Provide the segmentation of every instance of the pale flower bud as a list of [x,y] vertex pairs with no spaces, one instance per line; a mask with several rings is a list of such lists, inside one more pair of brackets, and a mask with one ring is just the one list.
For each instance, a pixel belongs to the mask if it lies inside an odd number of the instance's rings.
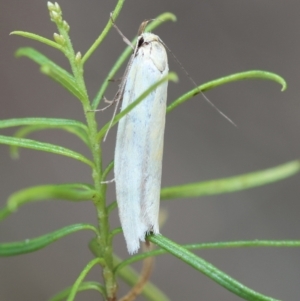
[[65,40],[63,36],[56,33],[55,32],[53,36],[56,43],[63,46],[65,44]]
[[57,23],[62,22],[62,16],[58,13],[55,11],[51,10],[50,12],[50,16],[53,21]]
[[55,8],[57,12],[61,12],[61,9],[58,3],[56,1],[55,4]]
[[48,8],[50,12],[53,11],[54,11],[59,14],[63,14],[62,13],[61,9],[58,3],[56,1],[54,5],[52,2],[48,1],[47,4]]
[[81,58],[82,58],[81,52],[77,52],[76,57],[75,55],[75,59],[76,63],[80,63],[81,62]]
[[68,32],[69,32],[70,28],[69,24],[64,20],[63,23],[63,28]]
[[51,11],[55,9],[55,6],[52,2],[48,1],[47,4],[48,9]]

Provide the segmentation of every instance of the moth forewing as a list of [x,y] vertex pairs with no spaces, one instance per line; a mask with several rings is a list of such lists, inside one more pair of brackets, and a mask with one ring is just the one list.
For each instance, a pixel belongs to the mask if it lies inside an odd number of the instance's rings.
[[[165,123],[167,92],[167,81],[153,91],[137,106],[119,121],[115,152],[115,168],[114,166],[117,199],[120,219],[127,246],[128,252],[132,254],[137,252],[141,241],[145,241],[145,235],[150,232],[159,233],[158,221],[163,153],[163,142]],[[168,74],[168,64],[166,51],[159,37],[150,33],[143,33],[138,38],[131,63],[128,70],[123,94],[122,111],[151,86]]]

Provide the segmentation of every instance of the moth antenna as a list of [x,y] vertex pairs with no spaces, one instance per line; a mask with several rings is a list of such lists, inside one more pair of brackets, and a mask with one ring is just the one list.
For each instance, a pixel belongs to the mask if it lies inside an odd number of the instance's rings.
[[131,43],[129,40],[121,31],[117,26],[115,23],[114,19],[113,18],[113,14],[111,11],[110,16],[110,17],[112,24],[117,31],[120,35],[125,43],[129,46],[134,50],[135,48]]
[[150,21],[154,21],[157,19],[147,19],[149,20],[144,20],[141,24],[138,31],[138,36],[139,36],[144,33],[147,26]]
[[138,36],[139,36],[144,33],[145,29],[147,25],[151,20],[146,20],[142,22],[139,28],[138,32]]
[[[180,67],[185,73],[189,79],[193,84],[195,87],[199,87],[187,71],[180,62],[175,55],[170,49],[164,42],[160,40],[160,41],[169,52],[170,52],[174,59]],[[201,94],[203,97],[207,102],[209,104],[222,116],[233,125],[236,127],[238,126],[224,113],[212,102],[211,102],[205,94],[199,89],[198,89]]]

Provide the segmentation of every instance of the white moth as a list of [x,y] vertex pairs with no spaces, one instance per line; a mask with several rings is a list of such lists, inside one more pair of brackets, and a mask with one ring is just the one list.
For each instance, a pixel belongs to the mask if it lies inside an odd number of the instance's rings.
[[[140,241],[145,241],[145,235],[151,232],[159,234],[159,225],[158,220],[159,210],[164,134],[168,83],[164,82],[154,90],[133,109],[119,121],[117,135],[114,162],[114,168],[117,200],[119,211],[119,215],[129,254],[136,253],[140,246]],[[124,97],[119,95],[122,100],[122,111],[150,87],[168,74],[167,54],[163,43],[158,36],[151,33],[141,33],[138,38],[134,51],[125,73],[124,84],[119,88]]]

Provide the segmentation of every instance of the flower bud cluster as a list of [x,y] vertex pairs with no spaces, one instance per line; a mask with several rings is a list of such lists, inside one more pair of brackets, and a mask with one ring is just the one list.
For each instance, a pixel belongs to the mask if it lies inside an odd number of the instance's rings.
[[64,46],[66,43],[65,37],[63,35],[63,31],[65,31],[67,33],[69,32],[70,28],[69,24],[62,18],[62,12],[61,8],[57,2],[53,3],[49,1],[48,0],[47,4],[50,15],[51,21],[55,22],[58,27],[59,30],[62,34],[54,33],[53,37],[56,43],[62,46]]
[[63,22],[62,16],[62,12],[60,7],[58,3],[56,1],[53,5],[53,3],[49,1],[47,3],[48,9],[50,13],[51,20],[57,24],[59,24]]

